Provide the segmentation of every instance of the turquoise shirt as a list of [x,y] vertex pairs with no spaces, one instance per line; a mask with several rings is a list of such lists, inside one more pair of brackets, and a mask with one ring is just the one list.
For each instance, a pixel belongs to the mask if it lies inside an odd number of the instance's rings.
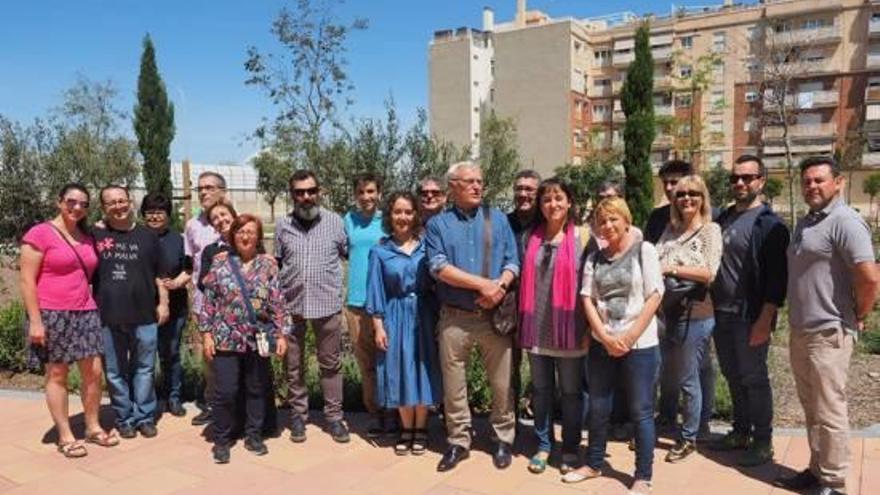
[[348,292],[346,305],[356,307],[364,307],[366,302],[369,255],[371,247],[375,245],[385,234],[382,227],[382,217],[381,212],[377,211],[372,218],[366,218],[356,211],[350,211],[344,215],[344,227],[348,240],[349,267],[348,265]]

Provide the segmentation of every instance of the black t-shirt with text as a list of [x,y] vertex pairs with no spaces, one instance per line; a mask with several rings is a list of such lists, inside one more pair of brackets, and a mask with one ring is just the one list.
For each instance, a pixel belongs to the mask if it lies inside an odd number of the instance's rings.
[[95,283],[95,293],[103,324],[108,325],[143,325],[156,323],[156,309],[158,295],[155,281],[158,275],[171,272],[162,260],[158,236],[145,227],[138,225],[131,230],[123,232],[108,227],[104,229],[93,229],[99,259],[99,263]]

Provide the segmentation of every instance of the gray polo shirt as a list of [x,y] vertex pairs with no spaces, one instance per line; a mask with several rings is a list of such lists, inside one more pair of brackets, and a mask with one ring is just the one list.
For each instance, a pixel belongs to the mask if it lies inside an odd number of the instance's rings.
[[852,270],[857,263],[874,262],[874,256],[870,229],[858,213],[838,198],[822,210],[810,213],[798,221],[791,244],[788,249],[788,277],[789,324],[793,331],[815,332],[831,328],[840,328],[852,332],[856,330],[856,301],[854,293],[854,279]]

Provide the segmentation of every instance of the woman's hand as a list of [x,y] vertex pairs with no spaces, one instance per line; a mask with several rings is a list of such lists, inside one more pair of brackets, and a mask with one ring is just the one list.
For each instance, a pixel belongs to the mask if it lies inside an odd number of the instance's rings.
[[288,347],[286,337],[282,334],[276,337],[276,352],[275,350],[276,355],[280,357],[284,357],[287,351]]
[[375,329],[375,344],[378,349],[386,353],[388,347],[387,334],[383,329]]
[[30,343],[36,346],[41,346],[45,345],[46,341],[46,335],[45,328],[42,321],[31,321],[29,325],[28,336]]
[[203,352],[205,357],[207,361],[212,361],[214,356],[216,352],[215,347],[213,336],[211,333],[204,333],[202,338],[203,342]]

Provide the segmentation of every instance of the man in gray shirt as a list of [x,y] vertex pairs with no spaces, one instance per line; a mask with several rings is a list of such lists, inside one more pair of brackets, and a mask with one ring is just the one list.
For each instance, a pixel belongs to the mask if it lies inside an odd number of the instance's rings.
[[760,157],[744,155],[735,160],[729,180],[735,204],[721,213],[717,220],[723,231],[723,253],[719,270],[712,288],[716,327],[713,336],[721,369],[727,380],[733,404],[733,430],[712,447],[716,450],[748,449],[737,463],[743,466],[756,466],[772,460],[772,398],[767,361],[771,330],[775,327],[777,310],[784,302],[786,290],[786,251],[789,241],[789,231],[780,218],[760,198],[766,179],[766,171]]
[[821,495],[845,493],[845,483],[849,461],[849,429],[846,390],[847,373],[855,338],[864,328],[864,320],[873,308],[880,282],[874,256],[870,229],[858,213],[845,204],[839,193],[846,187],[838,165],[831,157],[806,158],[800,165],[801,189],[810,213],[798,221],[788,253],[789,294],[790,359],[799,398],[805,413],[808,438],[811,454],[809,467],[795,476],[777,479],[778,484],[788,489],[799,490],[818,488]]

